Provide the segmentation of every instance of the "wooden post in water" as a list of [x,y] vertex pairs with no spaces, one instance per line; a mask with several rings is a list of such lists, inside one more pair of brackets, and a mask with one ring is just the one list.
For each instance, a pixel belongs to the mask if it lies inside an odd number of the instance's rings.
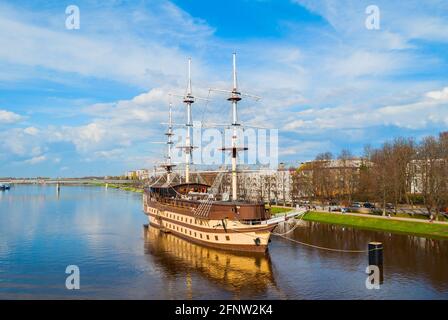
[[378,267],[380,272],[380,284],[382,284],[384,280],[383,273],[383,244],[380,242],[370,242],[368,245],[368,252],[369,266],[373,265]]

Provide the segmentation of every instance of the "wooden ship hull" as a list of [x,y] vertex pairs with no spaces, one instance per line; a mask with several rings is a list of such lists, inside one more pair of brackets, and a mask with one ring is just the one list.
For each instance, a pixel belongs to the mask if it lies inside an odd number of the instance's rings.
[[173,198],[160,198],[152,193],[147,191],[144,195],[144,212],[148,216],[150,225],[159,229],[164,232],[168,232],[187,240],[198,244],[225,250],[253,252],[266,252],[270,239],[271,233],[277,224],[269,224],[270,213],[265,209],[264,204],[253,204],[233,202],[213,201],[208,202],[190,199],[186,200]]

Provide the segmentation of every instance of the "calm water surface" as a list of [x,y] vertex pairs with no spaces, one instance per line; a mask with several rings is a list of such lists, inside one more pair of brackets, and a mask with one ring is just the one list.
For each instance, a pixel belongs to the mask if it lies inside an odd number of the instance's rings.
[[[302,246],[274,236],[268,255],[237,255],[194,245],[170,235],[159,234],[155,229],[142,227],[147,221],[141,209],[141,195],[117,190],[94,187],[63,186],[58,196],[54,186],[15,186],[10,191],[0,192],[0,299],[41,299],[45,298],[70,299],[315,299],[448,299],[448,241],[429,240],[422,238],[309,223],[303,223],[289,236],[300,241],[333,248],[354,249],[365,249],[369,241],[383,241],[385,248],[384,283],[380,290],[367,290],[365,286],[367,259],[366,254],[336,253]],[[78,265],[81,273],[81,290],[71,292],[65,288],[65,270],[68,265]]]

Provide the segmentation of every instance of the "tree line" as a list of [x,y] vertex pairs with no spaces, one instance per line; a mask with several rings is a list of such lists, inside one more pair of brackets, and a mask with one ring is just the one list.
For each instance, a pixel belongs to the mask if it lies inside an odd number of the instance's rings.
[[355,201],[365,201],[379,203],[385,209],[387,205],[396,208],[399,204],[416,205],[423,205],[431,215],[436,215],[448,209],[448,131],[435,136],[428,136],[417,142],[414,138],[405,138],[401,137],[387,142],[377,148],[366,146],[362,158],[355,158],[349,150],[344,150],[335,157],[329,152],[318,154],[314,161],[303,164],[293,173],[291,193],[292,199],[301,199],[306,198],[313,201],[328,202],[337,201],[349,204]]

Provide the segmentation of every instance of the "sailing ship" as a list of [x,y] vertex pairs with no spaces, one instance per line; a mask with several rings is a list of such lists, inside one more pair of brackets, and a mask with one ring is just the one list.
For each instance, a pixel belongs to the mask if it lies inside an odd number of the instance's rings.
[[199,244],[220,249],[239,251],[260,252],[266,252],[270,239],[271,233],[281,220],[277,218],[271,218],[271,211],[265,207],[264,202],[250,202],[238,197],[237,182],[238,177],[237,158],[239,153],[248,149],[238,145],[237,130],[242,127],[238,119],[238,103],[244,95],[238,89],[236,63],[236,54],[233,54],[233,87],[231,91],[219,90],[230,93],[228,99],[232,106],[232,122],[230,126],[233,131],[231,146],[220,149],[224,152],[231,152],[231,197],[226,193],[218,193],[218,187],[222,180],[223,172],[219,173],[212,184],[202,183],[191,181],[190,168],[194,147],[191,140],[192,118],[192,105],[196,100],[192,93],[191,74],[191,59],[188,60],[188,81],[186,93],[182,100],[186,106],[187,117],[185,146],[181,147],[185,155],[185,175],[182,182],[174,182],[173,175],[174,164],[171,155],[173,139],[172,107],[170,103],[168,131],[165,133],[168,138],[168,155],[165,162],[161,165],[166,173],[166,179],[164,183],[157,182],[147,187],[143,196],[144,212],[148,216],[150,225],[159,229],[163,232],[171,233],[186,240]]

